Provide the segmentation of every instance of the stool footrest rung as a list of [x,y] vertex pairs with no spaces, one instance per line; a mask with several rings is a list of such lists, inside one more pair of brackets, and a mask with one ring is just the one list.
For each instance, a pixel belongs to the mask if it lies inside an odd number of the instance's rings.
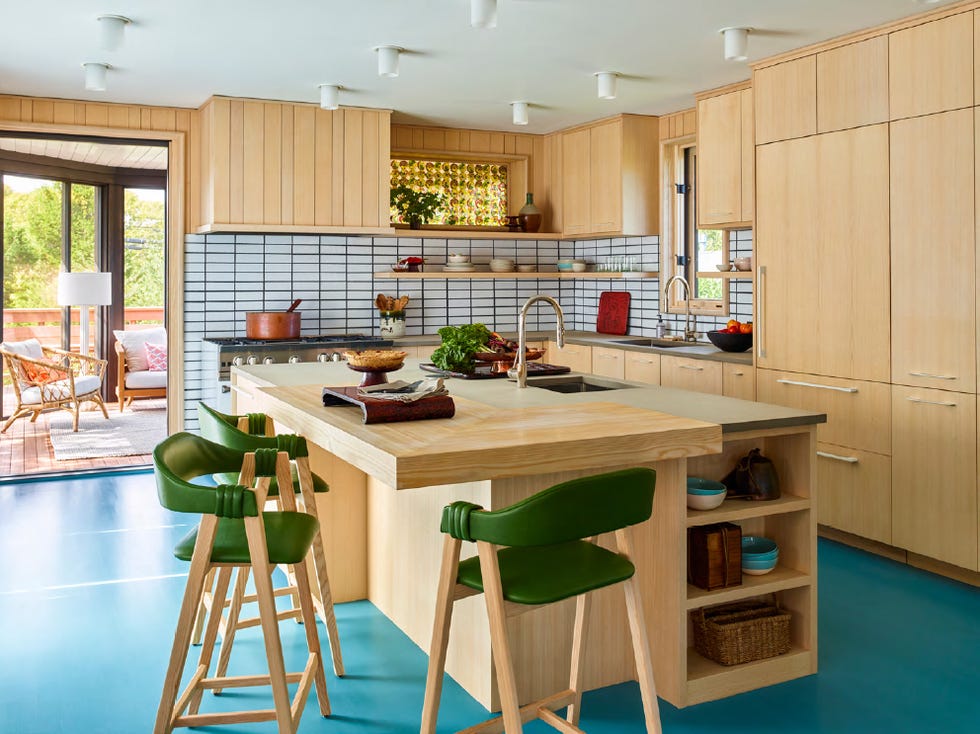
[[[298,609],[279,611],[276,616],[279,621],[290,619],[300,619],[302,610]],[[241,629],[255,627],[261,624],[260,618],[254,617],[255,618],[240,619],[236,625],[236,629]]]
[[[536,718],[542,718],[542,710],[548,711],[569,705],[574,701],[575,693],[571,690],[565,690],[522,706],[519,710],[521,722],[525,723]],[[498,716],[468,728],[459,731],[458,734],[502,734],[504,730],[503,718]],[[574,727],[565,731],[574,732],[582,731]],[[569,724],[563,720],[558,719],[564,724]],[[545,721],[553,726],[550,721]]]
[[198,714],[178,717],[172,721],[173,728],[184,727],[200,727],[212,725],[223,724],[255,723],[276,720],[276,710],[255,710],[221,713]]
[[[270,685],[270,677],[267,673],[263,675],[239,676],[228,676],[203,679],[199,682],[200,687],[205,689],[249,687],[254,686]],[[291,673],[286,673],[285,677],[287,683],[294,683],[300,680],[304,674],[300,672],[295,672]]]
[[583,730],[557,715],[555,712],[550,709],[542,707],[538,709],[538,717],[544,722],[557,730],[566,734],[586,734]]
[[308,694],[313,681],[318,658],[317,654],[310,654],[304,671],[300,676],[300,683],[298,687],[291,706],[291,714],[293,721],[298,722],[300,719],[305,705],[308,698]]

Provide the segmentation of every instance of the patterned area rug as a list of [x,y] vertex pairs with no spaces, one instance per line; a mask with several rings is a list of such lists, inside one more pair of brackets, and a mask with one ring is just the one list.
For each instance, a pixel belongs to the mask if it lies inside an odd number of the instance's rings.
[[81,413],[78,432],[72,432],[72,417],[69,413],[60,411],[50,416],[50,437],[56,461],[150,454],[156,445],[167,436],[165,400],[155,401],[137,401],[123,412],[109,410],[109,420],[105,419],[100,410],[85,410]]

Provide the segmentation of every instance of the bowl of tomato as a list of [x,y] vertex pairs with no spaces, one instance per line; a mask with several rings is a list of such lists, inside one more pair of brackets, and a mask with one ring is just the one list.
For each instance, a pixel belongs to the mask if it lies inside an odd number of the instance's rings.
[[743,352],[752,347],[752,323],[745,324],[732,320],[725,329],[708,331],[707,336],[711,343],[723,351],[732,352]]

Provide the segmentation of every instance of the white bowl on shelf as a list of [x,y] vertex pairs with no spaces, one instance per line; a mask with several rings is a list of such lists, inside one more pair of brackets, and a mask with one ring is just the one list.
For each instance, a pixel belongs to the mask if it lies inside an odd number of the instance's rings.
[[711,494],[687,494],[687,504],[688,508],[698,510],[711,510],[720,506],[724,501],[727,495],[727,491]]
[[447,262],[450,264],[466,264],[470,263],[470,255],[466,254],[454,253],[450,253],[447,258]]
[[489,267],[492,272],[513,272],[515,267],[514,261],[510,259],[504,259],[496,258],[491,260],[490,259]]
[[518,272],[527,273],[536,272],[537,266],[533,264],[520,264],[516,266]]

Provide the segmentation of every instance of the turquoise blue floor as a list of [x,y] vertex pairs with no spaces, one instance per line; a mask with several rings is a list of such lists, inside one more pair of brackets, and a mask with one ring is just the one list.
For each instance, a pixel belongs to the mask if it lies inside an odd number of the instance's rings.
[[[193,520],[158,508],[151,474],[0,485],[0,734],[141,734],[151,730],[187,568],[171,556],[171,548]],[[717,702],[680,710],[660,702],[666,734],[703,732],[788,733],[939,733],[980,732],[980,591],[823,540],[819,549],[820,611],[820,674]],[[311,697],[299,731],[332,734],[417,731],[427,657],[368,602],[339,605],[337,611],[348,676],[340,681],[327,672],[333,715],[323,720]],[[623,734],[643,731],[637,686],[626,684],[586,694],[581,725],[591,734]],[[443,694],[439,732],[454,731],[486,717],[485,710],[449,680]],[[263,649],[256,631],[245,631],[236,639],[232,673],[257,672],[264,663]],[[285,649],[295,668],[304,657],[302,627],[283,624]],[[206,706],[239,708],[245,696],[255,697],[258,707],[270,707],[271,697],[258,692],[208,697]],[[264,733],[277,730],[272,723],[199,730]],[[553,731],[538,722],[524,727],[527,732]]]

